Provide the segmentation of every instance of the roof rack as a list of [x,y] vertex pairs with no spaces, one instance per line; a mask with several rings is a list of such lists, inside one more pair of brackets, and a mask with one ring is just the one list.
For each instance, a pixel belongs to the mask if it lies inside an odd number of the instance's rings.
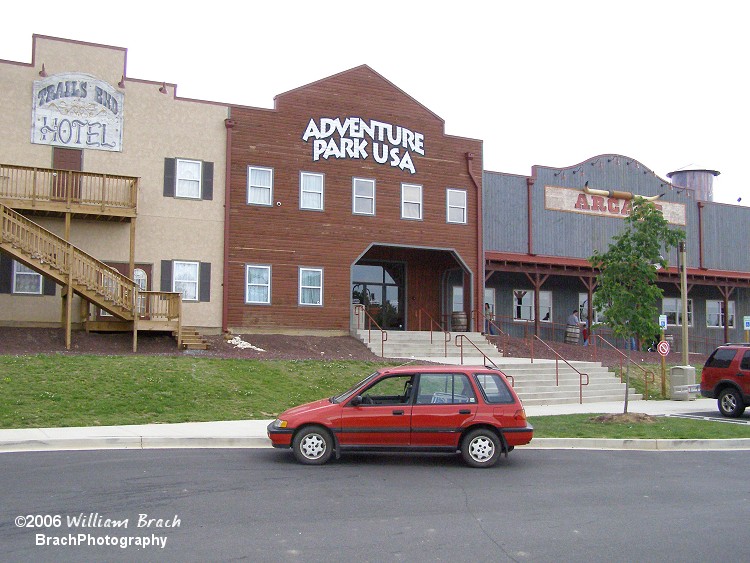
[[733,346],[750,347],[750,342],[741,342],[735,343],[729,342],[721,345],[722,346]]

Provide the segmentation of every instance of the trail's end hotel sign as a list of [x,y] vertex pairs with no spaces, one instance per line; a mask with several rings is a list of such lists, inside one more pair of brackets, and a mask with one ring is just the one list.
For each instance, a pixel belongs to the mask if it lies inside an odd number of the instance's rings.
[[63,73],[33,83],[31,143],[81,149],[90,149],[110,151],[122,151],[122,137],[124,94],[118,91],[109,84],[90,75],[78,73]]
[[[631,214],[631,201],[617,198],[586,194],[580,190],[551,186],[545,186],[545,206],[547,210],[565,211],[605,217],[615,217],[624,218]],[[686,210],[684,204],[664,201],[659,201],[654,204],[662,213],[664,217],[670,224],[686,226]]]
[[367,121],[357,117],[348,117],[343,119],[338,118],[322,118],[317,122],[311,118],[302,136],[303,141],[307,143],[312,139],[312,155],[313,161],[332,158],[341,159],[366,159],[371,155],[377,163],[390,165],[415,175],[416,171],[411,153],[415,153],[424,156],[424,135],[401,126],[374,120]]

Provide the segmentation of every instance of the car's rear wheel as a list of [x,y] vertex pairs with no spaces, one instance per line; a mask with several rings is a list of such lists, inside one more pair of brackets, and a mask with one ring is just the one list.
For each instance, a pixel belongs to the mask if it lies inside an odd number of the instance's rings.
[[481,428],[473,430],[466,434],[461,443],[461,454],[465,462],[472,467],[492,467],[497,461],[501,453],[501,443],[496,433],[488,429]]
[[720,412],[723,416],[735,418],[741,416],[745,409],[745,407],[741,393],[736,388],[727,388],[722,390],[718,398],[718,407]]
[[321,427],[313,426],[304,428],[295,435],[292,446],[293,451],[296,458],[300,463],[310,465],[321,465],[327,462],[331,457],[333,450],[333,439],[329,431]]

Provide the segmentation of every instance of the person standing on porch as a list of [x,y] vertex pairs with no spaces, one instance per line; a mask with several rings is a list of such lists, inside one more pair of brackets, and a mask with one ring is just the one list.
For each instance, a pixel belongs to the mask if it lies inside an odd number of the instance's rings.
[[566,323],[567,325],[565,336],[565,342],[571,344],[575,344],[579,343],[580,329],[579,311],[575,308],[568,318]]

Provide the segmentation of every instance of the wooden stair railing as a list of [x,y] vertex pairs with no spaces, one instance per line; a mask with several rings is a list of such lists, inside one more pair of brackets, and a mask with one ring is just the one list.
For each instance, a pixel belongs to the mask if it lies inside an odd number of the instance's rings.
[[[176,330],[178,347],[182,347],[182,327],[181,294],[176,292],[162,292],[140,291],[138,283],[78,248],[74,245],[0,203],[0,249],[31,268],[53,279],[63,287],[63,295],[68,297],[65,288],[69,287],[87,301],[124,321],[133,323],[134,339],[134,352],[136,348],[136,335],[138,330]],[[69,323],[68,319],[67,324],[69,337]]]
[[138,287],[136,283],[116,270],[76,247],[67,241],[0,203],[0,214],[2,218],[2,245],[5,250],[17,257],[34,269],[53,278],[62,285],[66,285],[70,276],[75,291],[99,307],[124,320],[133,320],[134,296]]

